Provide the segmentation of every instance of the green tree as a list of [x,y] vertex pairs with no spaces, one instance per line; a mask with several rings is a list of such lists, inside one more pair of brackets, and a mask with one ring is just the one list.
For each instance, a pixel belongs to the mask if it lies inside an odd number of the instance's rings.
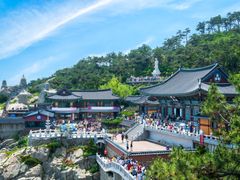
[[119,78],[113,77],[112,78],[109,82],[105,84],[100,86],[100,89],[112,89],[113,93],[117,95],[122,98],[124,98],[130,95],[134,94],[135,90],[134,87],[131,86],[126,84],[121,83],[118,79]]
[[4,103],[8,100],[8,96],[2,93],[0,95],[0,104]]

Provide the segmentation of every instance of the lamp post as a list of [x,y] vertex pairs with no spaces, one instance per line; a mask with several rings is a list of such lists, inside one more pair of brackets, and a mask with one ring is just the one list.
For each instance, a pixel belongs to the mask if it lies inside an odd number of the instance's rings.
[[45,125],[47,133],[50,133],[50,125],[51,127],[49,116],[47,116],[47,119]]

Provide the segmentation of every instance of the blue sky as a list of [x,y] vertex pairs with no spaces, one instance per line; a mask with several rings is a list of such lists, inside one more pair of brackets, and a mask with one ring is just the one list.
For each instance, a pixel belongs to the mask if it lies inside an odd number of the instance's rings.
[[178,30],[182,30],[189,27],[193,32],[197,23],[208,19],[213,16],[220,14],[224,16],[229,12],[240,10],[240,4],[239,0],[0,0],[0,81],[6,79],[9,85],[13,85],[18,83],[20,78],[24,73],[28,81],[39,78],[46,77],[52,74],[57,70],[71,66],[78,62],[81,58],[89,56],[98,56],[113,52],[117,52],[121,51],[127,53],[131,49],[137,48],[143,44],[147,44],[153,47],[160,46],[165,39],[175,34]]

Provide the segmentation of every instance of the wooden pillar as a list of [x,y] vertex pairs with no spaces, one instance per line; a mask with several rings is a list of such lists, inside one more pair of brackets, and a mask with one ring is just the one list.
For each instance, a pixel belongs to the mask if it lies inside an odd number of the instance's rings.
[[191,111],[190,116],[191,116],[190,119],[193,120],[193,116],[192,118],[193,114],[193,106],[190,106],[190,113]]
[[182,116],[185,121],[186,116],[186,112],[185,108],[186,108],[185,105],[182,109]]

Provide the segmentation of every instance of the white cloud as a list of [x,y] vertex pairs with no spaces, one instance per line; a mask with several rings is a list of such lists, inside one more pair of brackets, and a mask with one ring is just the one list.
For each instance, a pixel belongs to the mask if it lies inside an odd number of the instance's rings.
[[173,3],[168,4],[168,7],[172,8],[176,10],[185,10],[190,8],[195,4],[203,0],[184,0],[178,3],[173,2]]
[[17,75],[14,76],[9,79],[9,84],[15,84],[19,83],[20,80],[23,74],[27,79],[33,79],[30,77],[39,72],[40,72],[50,65],[52,63],[54,63],[60,60],[60,58],[51,56],[46,58],[42,59],[39,59],[35,62],[26,68],[23,69],[19,71]]
[[148,45],[149,45],[156,40],[155,39],[154,37],[148,37],[147,39],[137,44],[133,47],[130,48],[123,51],[124,54],[128,54],[131,50],[141,47],[143,44]]
[[180,4],[178,0],[93,0],[89,1],[85,0],[73,0],[69,1],[65,1],[65,3],[59,3],[51,1],[45,1],[43,6],[40,7],[36,6],[30,6],[22,7],[11,12],[4,17],[0,18],[0,59],[3,59],[13,55],[19,53],[36,42],[48,36],[55,31],[66,24],[75,19],[81,16],[98,11],[102,9],[106,10],[103,14],[123,13],[130,12],[147,8],[158,7],[174,9],[179,10],[183,10],[188,8],[200,0],[185,0],[180,2]]
[[113,12],[112,12],[113,14],[126,13],[136,10],[140,10],[148,8],[162,8],[176,10],[185,10],[190,8],[196,3],[203,0],[115,0],[113,4],[112,2],[112,7],[114,6],[118,8],[114,8]]
[[84,4],[79,1],[73,1],[63,4],[46,4],[43,8],[35,7],[22,8],[10,13],[5,17],[0,19],[0,55],[0,59],[2,59],[17,53],[28,47],[32,44],[44,38],[57,29],[62,26],[78,17],[86,14],[91,13],[101,8],[110,4],[113,0],[105,0],[97,1],[91,4]]

